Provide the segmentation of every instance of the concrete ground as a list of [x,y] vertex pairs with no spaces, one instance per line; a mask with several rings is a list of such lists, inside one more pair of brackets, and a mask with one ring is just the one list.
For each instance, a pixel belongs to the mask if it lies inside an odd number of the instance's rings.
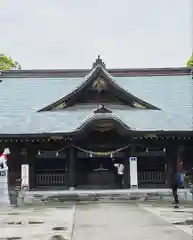
[[143,206],[139,206],[135,204],[121,203],[100,203],[98,204],[81,204],[77,206],[75,216],[75,222],[73,235],[72,240],[79,240],[83,239],[102,240],[112,240],[116,239],[126,240],[130,239],[137,240],[141,239],[146,240],[174,240],[192,240],[191,234],[187,234],[161,218],[155,214],[153,214],[148,210],[146,210]]
[[30,240],[34,239],[38,240],[39,239],[44,240],[59,239],[57,238],[52,238],[57,235],[61,235],[65,238],[62,239],[69,239],[71,234],[72,230],[74,211],[74,207],[71,205],[67,205],[60,208],[45,206],[41,206],[40,208],[16,209],[18,208],[10,209],[0,209],[0,240],[7,239],[19,239]]
[[72,203],[62,203],[52,206],[48,204],[42,205],[38,207],[30,207],[21,209],[17,208],[11,209],[0,209],[0,240],[5,239],[22,239],[29,240],[33,239],[50,240],[62,239],[69,240],[96,240],[120,239],[147,240],[182,240],[192,240],[192,227],[187,225],[174,225],[169,222],[184,222],[192,219],[192,208],[188,206],[176,210],[170,207],[165,204],[151,203],[146,204],[142,203],[139,206],[136,202],[131,203],[126,202],[98,202],[81,202],[75,205]]
[[193,205],[188,205],[184,207],[182,206],[181,205],[179,209],[174,209],[173,206],[165,206],[158,204],[152,204],[154,205],[146,204],[142,204],[141,207],[147,211],[154,214],[155,215],[167,222],[171,224],[182,231],[192,236],[193,236]]

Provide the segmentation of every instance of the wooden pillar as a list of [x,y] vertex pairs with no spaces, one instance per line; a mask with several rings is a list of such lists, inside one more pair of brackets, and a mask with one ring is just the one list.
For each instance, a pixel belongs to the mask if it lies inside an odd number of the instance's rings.
[[183,160],[184,146],[180,145],[178,148],[177,155],[177,170],[179,171],[183,171]]
[[22,164],[28,164],[28,153],[27,149],[22,149],[21,152],[22,160]]
[[75,186],[75,163],[76,159],[74,158],[76,158],[75,153],[75,149],[72,147],[70,147],[69,150],[69,188],[74,188]]
[[125,189],[129,188],[130,185],[129,180],[129,151],[127,148],[126,151],[124,153],[124,174],[123,178],[124,182],[124,187]]
[[182,165],[183,159],[183,153],[184,149],[183,146],[180,146],[175,144],[171,144],[171,145],[167,147],[166,152],[166,158],[167,168],[166,175],[167,183],[167,187],[170,187],[171,185],[171,177],[172,173],[181,170],[183,170],[183,163]]
[[15,144],[10,145],[11,153],[9,157],[8,158],[8,165],[9,169],[8,178],[8,182],[10,189],[14,188],[16,185],[16,181],[19,177],[20,179],[21,171],[21,166],[22,160],[21,158],[19,146]]
[[174,169],[173,168],[174,163],[173,165],[173,163],[175,159],[174,153],[173,155],[171,150],[173,149],[171,147],[167,147],[166,150],[165,160],[166,166],[166,173],[165,171],[166,177],[166,185],[169,189],[171,186],[171,176]]
[[36,181],[35,168],[35,162],[37,151],[37,149],[36,148],[32,148],[30,149],[29,150],[28,156],[29,170],[29,178],[30,186],[30,190],[34,188],[35,188]]

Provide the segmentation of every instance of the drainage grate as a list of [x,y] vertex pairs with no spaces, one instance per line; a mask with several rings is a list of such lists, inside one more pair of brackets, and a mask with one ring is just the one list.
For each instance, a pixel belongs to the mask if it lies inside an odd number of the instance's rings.
[[22,221],[17,221],[19,222],[9,222],[6,224],[11,225],[22,225]]
[[5,238],[0,238],[0,240],[18,240],[23,238],[21,237],[9,237]]
[[189,211],[183,210],[179,211],[181,210],[177,210],[172,212],[181,213],[188,213],[193,214],[193,211]]
[[65,231],[69,229],[66,227],[53,227],[52,230],[57,231]]
[[28,224],[43,224],[44,222],[40,220],[41,221],[29,221]]
[[52,240],[67,240],[67,238],[65,238],[61,235],[54,235],[49,239]]
[[193,225],[193,220],[185,220],[187,221],[179,222],[171,223],[174,225]]
[[8,215],[19,215],[21,213],[16,212],[14,213],[13,211],[12,213],[8,213]]

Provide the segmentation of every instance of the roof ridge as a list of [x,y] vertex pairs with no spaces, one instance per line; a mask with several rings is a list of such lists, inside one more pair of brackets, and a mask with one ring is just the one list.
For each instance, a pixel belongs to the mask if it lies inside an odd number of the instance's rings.
[[[1,78],[74,78],[85,77],[91,71],[93,70],[89,69],[30,69],[32,70],[27,69],[25,70],[18,70],[0,71],[0,74],[2,74]],[[192,73],[192,69],[187,67],[175,67],[169,68],[170,67],[166,68],[108,68],[110,69],[105,68],[112,76],[117,77],[124,77],[151,76],[166,76],[187,75],[191,75]]]

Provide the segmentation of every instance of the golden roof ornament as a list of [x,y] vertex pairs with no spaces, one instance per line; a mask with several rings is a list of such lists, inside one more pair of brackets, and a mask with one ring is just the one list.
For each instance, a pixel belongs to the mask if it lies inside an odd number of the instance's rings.
[[145,109],[146,107],[140,104],[141,103],[133,102],[132,105],[133,107],[138,108]]
[[95,80],[92,86],[94,88],[99,92],[101,92],[101,91],[106,89],[106,84],[105,80],[101,77],[100,77],[96,80]]

